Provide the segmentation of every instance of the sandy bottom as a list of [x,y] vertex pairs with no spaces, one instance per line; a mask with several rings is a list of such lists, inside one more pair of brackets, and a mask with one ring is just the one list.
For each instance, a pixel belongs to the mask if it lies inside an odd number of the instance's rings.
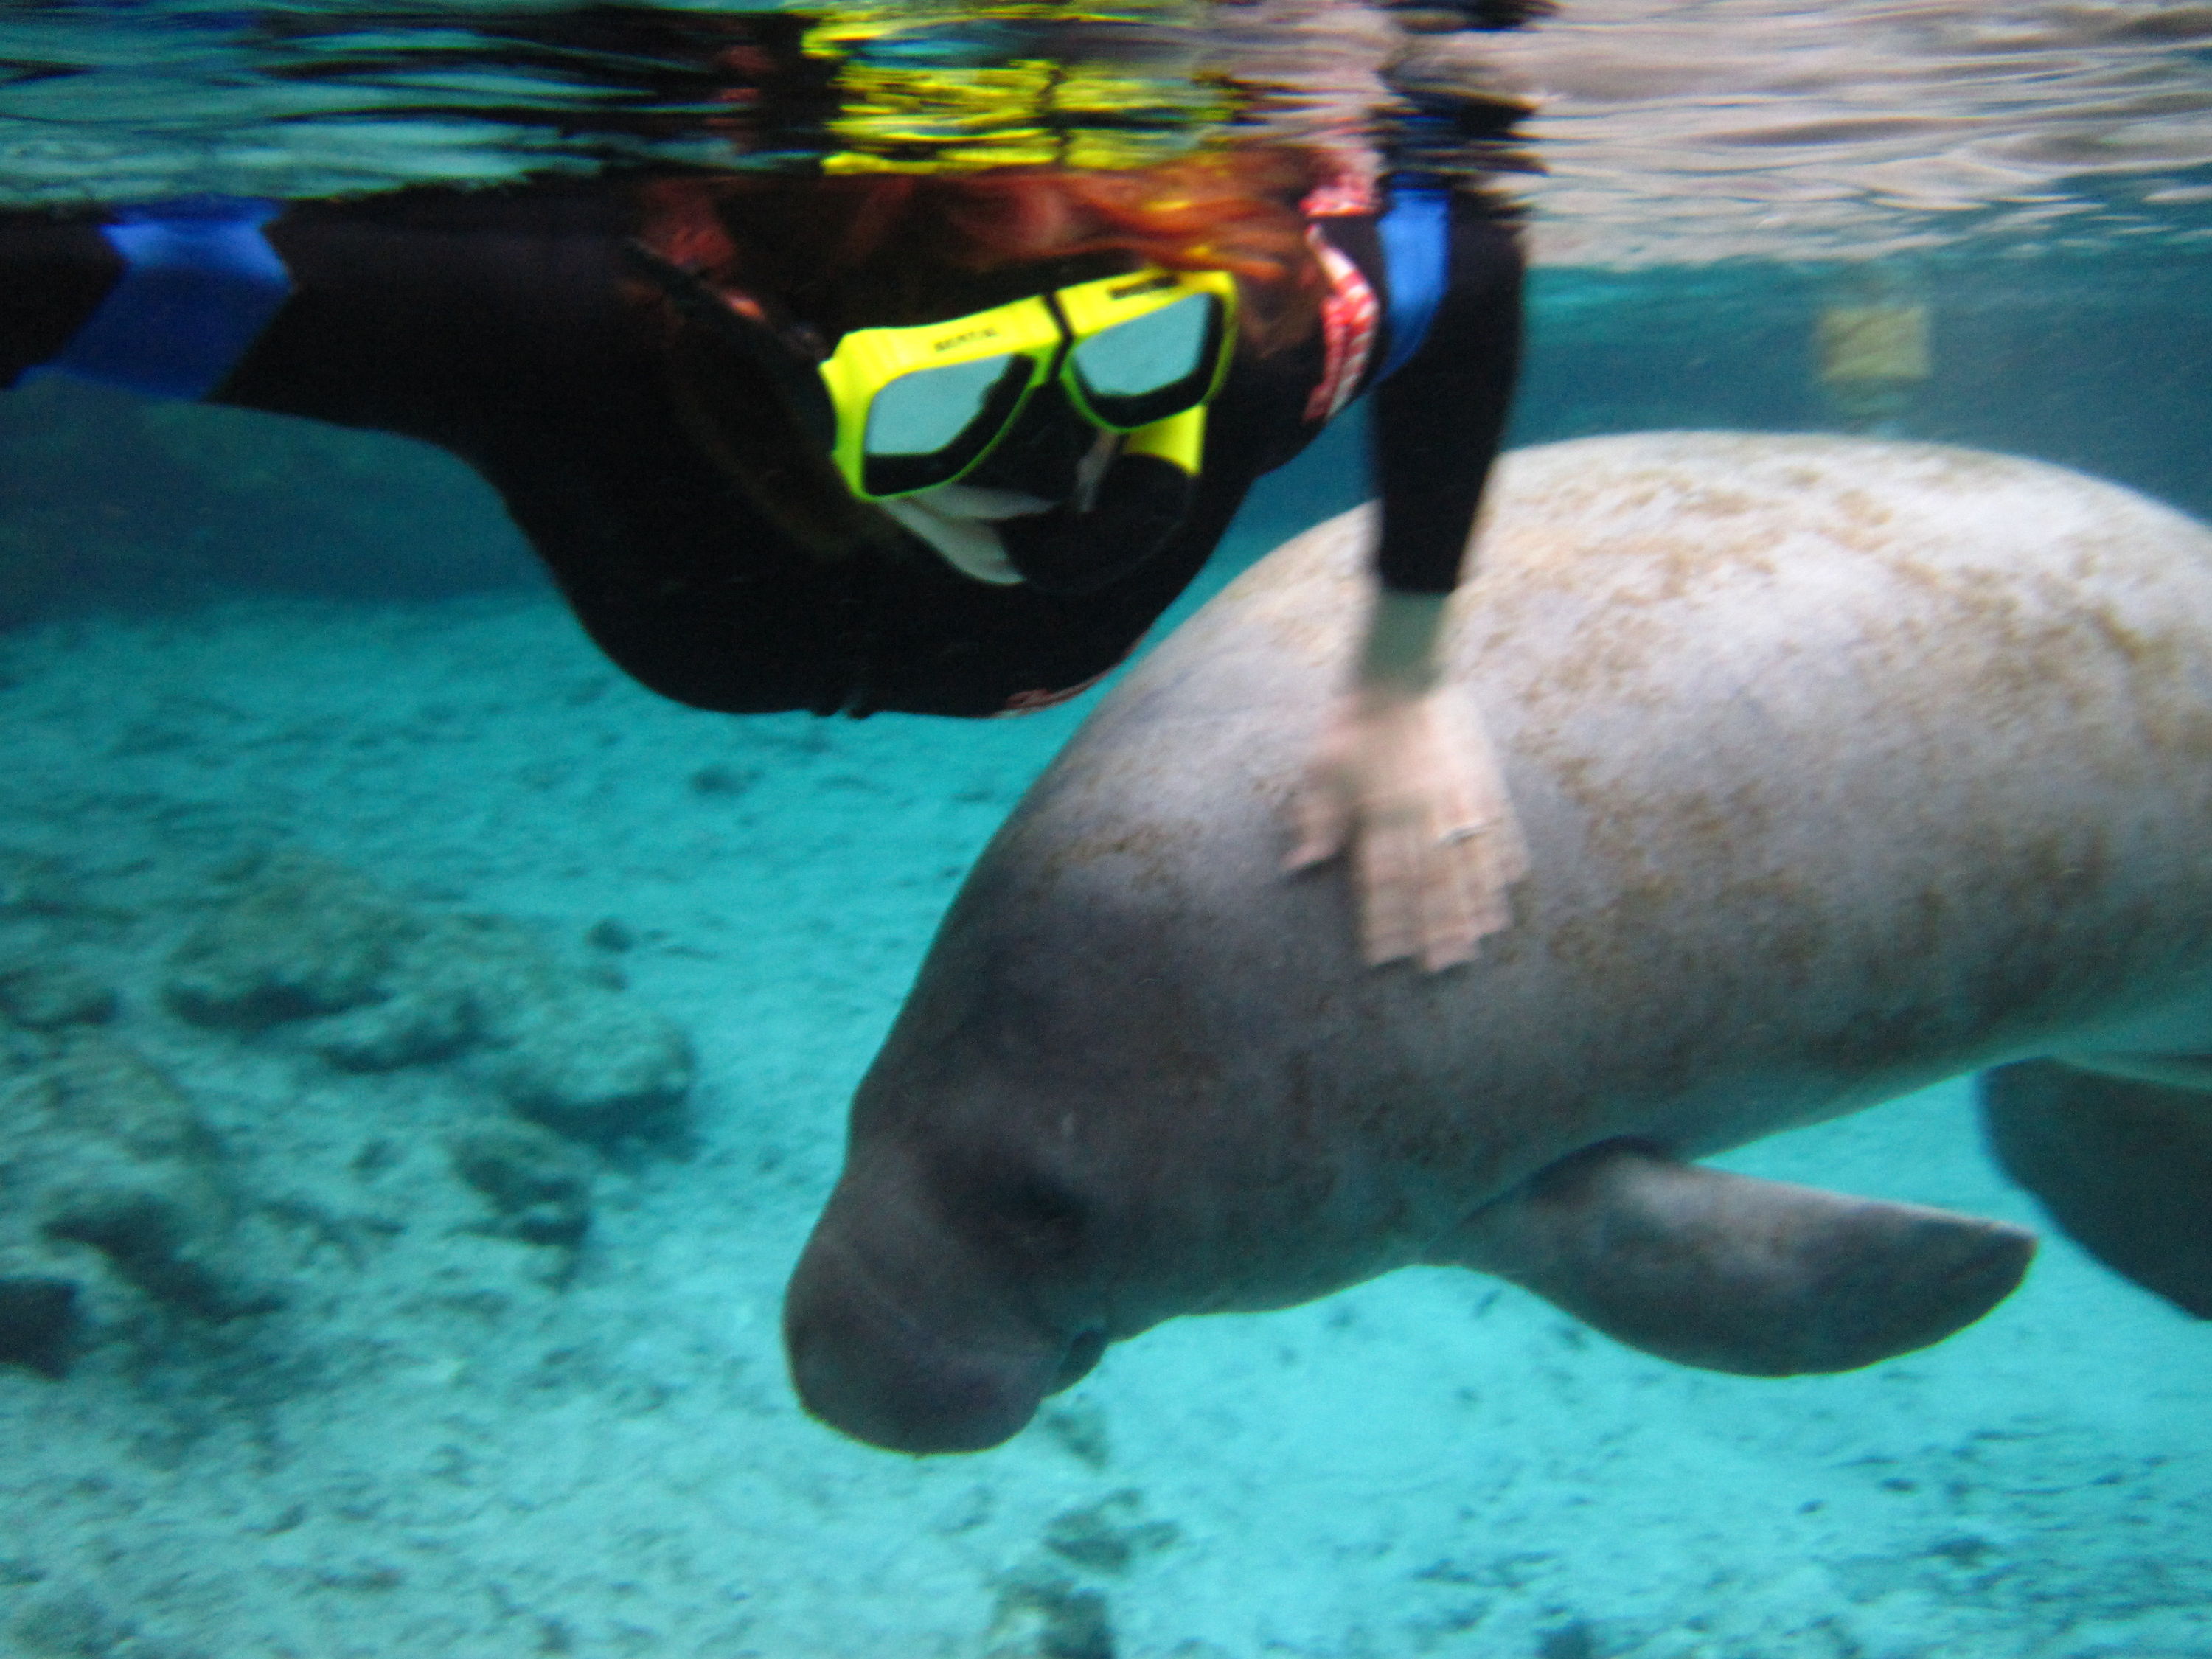
[[[1231,1659],[1530,1655],[1534,1659],[2173,1658],[2212,1653],[2203,1333],[2052,1241],[2021,1294],[1937,1350],[1843,1379],[1757,1382],[1682,1370],[1616,1348],[1516,1291],[1462,1273],[1410,1272],[1295,1312],[1181,1322],[1117,1350],[1028,1433],[992,1454],[920,1462],[860,1449],[799,1415],[776,1343],[781,1281],[836,1168],[843,1109],[965,866],[1081,711],[982,726],[710,718],[655,702],[603,665],[550,598],[524,596],[408,609],[239,605],[171,622],[78,623],[0,644],[0,849],[74,896],[0,892],[0,950],[58,939],[119,993],[111,1032],[163,1066],[216,1131],[280,1310],[215,1323],[151,1311],[95,1327],[65,1376],[0,1365],[0,1653],[126,1659],[671,1655],[704,1659]],[[617,960],[633,992],[686,1027],[700,1056],[689,1146],[599,1158],[590,1233],[577,1255],[486,1235],[480,1202],[436,1149],[465,1087],[434,1066],[355,1077],[283,1040],[202,1030],[163,1008],[161,966],[227,864],[270,846],[336,859],[422,909],[498,912]],[[2031,1220],[1979,1153],[1963,1086],[1951,1085],[1738,1158],[1762,1172]]]

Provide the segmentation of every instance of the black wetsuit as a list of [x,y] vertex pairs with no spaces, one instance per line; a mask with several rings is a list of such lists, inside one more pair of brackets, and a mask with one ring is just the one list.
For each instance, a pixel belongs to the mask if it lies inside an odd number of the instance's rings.
[[[1241,351],[1211,412],[1196,505],[1170,542],[1128,576],[1080,598],[977,583],[906,538],[828,560],[794,544],[695,443],[672,404],[662,335],[640,304],[623,245],[635,231],[631,195],[613,188],[556,184],[489,191],[412,190],[351,201],[293,204],[264,229],[290,276],[294,291],[211,400],[414,436],[457,453],[492,483],[597,642],[631,675],[671,698],[717,711],[908,711],[975,717],[1046,702],[1111,668],[1196,574],[1256,477],[1291,459],[1320,429],[1305,414],[1325,360],[1322,337],[1262,358]],[[1484,474],[1501,437],[1518,349],[1520,260],[1512,230],[1485,205],[1464,201],[1453,209],[1448,282],[1421,345],[1377,398],[1385,582],[1400,591],[1443,592],[1452,586]],[[16,215],[0,222],[9,301],[0,317],[0,385],[63,352],[123,269],[93,219]],[[1388,297],[1372,218],[1322,220],[1325,233]],[[1386,360],[1384,325],[1368,372]]]

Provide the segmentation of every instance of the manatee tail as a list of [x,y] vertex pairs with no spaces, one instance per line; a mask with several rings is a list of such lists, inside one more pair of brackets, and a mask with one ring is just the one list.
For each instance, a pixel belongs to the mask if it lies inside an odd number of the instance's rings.
[[1984,1073],[1978,1085],[1984,1132],[1996,1158],[2009,1177],[2034,1194],[2058,1227],[2106,1265],[2197,1317],[2212,1317],[2212,1067],[2197,1061],[2098,1056],[2079,1063],[2035,1060]]
[[2035,1249],[2033,1235],[2014,1226],[1919,1206],[1866,1200],[1678,1163],[1632,1141],[1595,1146],[1540,1172],[1520,1190],[1471,1217],[1430,1255],[1519,1283],[1616,1340],[1679,1363],[1747,1375],[1778,1376],[1851,1370],[1938,1341],[1981,1316],[2017,1285]]

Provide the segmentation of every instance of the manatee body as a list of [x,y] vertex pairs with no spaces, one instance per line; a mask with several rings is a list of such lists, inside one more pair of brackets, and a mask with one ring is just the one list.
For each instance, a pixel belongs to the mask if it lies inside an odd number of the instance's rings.
[[1509,456],[1455,632],[1454,671],[1484,710],[1532,851],[1511,927],[1459,970],[1362,968],[1340,874],[1282,875],[1286,801],[1358,618],[1366,514],[1347,514],[1287,544],[1238,580],[1128,677],[1030,792],[968,880],[854,1107],[848,1164],[791,1283],[786,1327],[795,1382],[811,1411],[860,1439],[914,1451],[975,1449],[1004,1440],[1115,1341],[1179,1314],[1288,1306],[1413,1262],[1456,1262],[1517,1281],[1618,1339],[1685,1363],[1759,1375],[1849,1369],[1936,1340],[1982,1315],[2018,1282],[2033,1241],[2015,1227],[1701,1170],[1691,1159],[1983,1067],[1997,1151],[2067,1228],[2121,1269],[2201,1314],[2212,1310],[2212,1117],[2203,1108],[2212,994],[2212,533],[2141,496],[2051,466],[1958,449],[1826,437],[1673,434],[1578,441]]

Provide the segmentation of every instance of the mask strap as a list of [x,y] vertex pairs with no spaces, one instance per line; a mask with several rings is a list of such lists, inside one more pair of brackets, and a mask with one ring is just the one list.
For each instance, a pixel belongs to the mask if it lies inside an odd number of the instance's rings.
[[289,273],[262,228],[283,211],[283,203],[205,196],[125,209],[100,232],[125,263],[123,274],[61,353],[31,372],[34,374],[64,374],[155,397],[196,401],[212,394],[236,368],[294,290]]
[[624,256],[640,274],[653,283],[684,318],[763,371],[784,394],[793,413],[810,439],[826,453],[836,441],[836,415],[818,371],[805,363],[764,325],[750,322],[732,311],[712,286],[691,271],[665,258],[640,240],[628,239],[621,246]]
[[1449,196],[1445,191],[1426,181],[1393,184],[1390,207],[1376,225],[1384,260],[1389,299],[1387,314],[1389,350],[1375,381],[1385,380],[1418,350],[1427,332],[1447,285],[1449,255]]

